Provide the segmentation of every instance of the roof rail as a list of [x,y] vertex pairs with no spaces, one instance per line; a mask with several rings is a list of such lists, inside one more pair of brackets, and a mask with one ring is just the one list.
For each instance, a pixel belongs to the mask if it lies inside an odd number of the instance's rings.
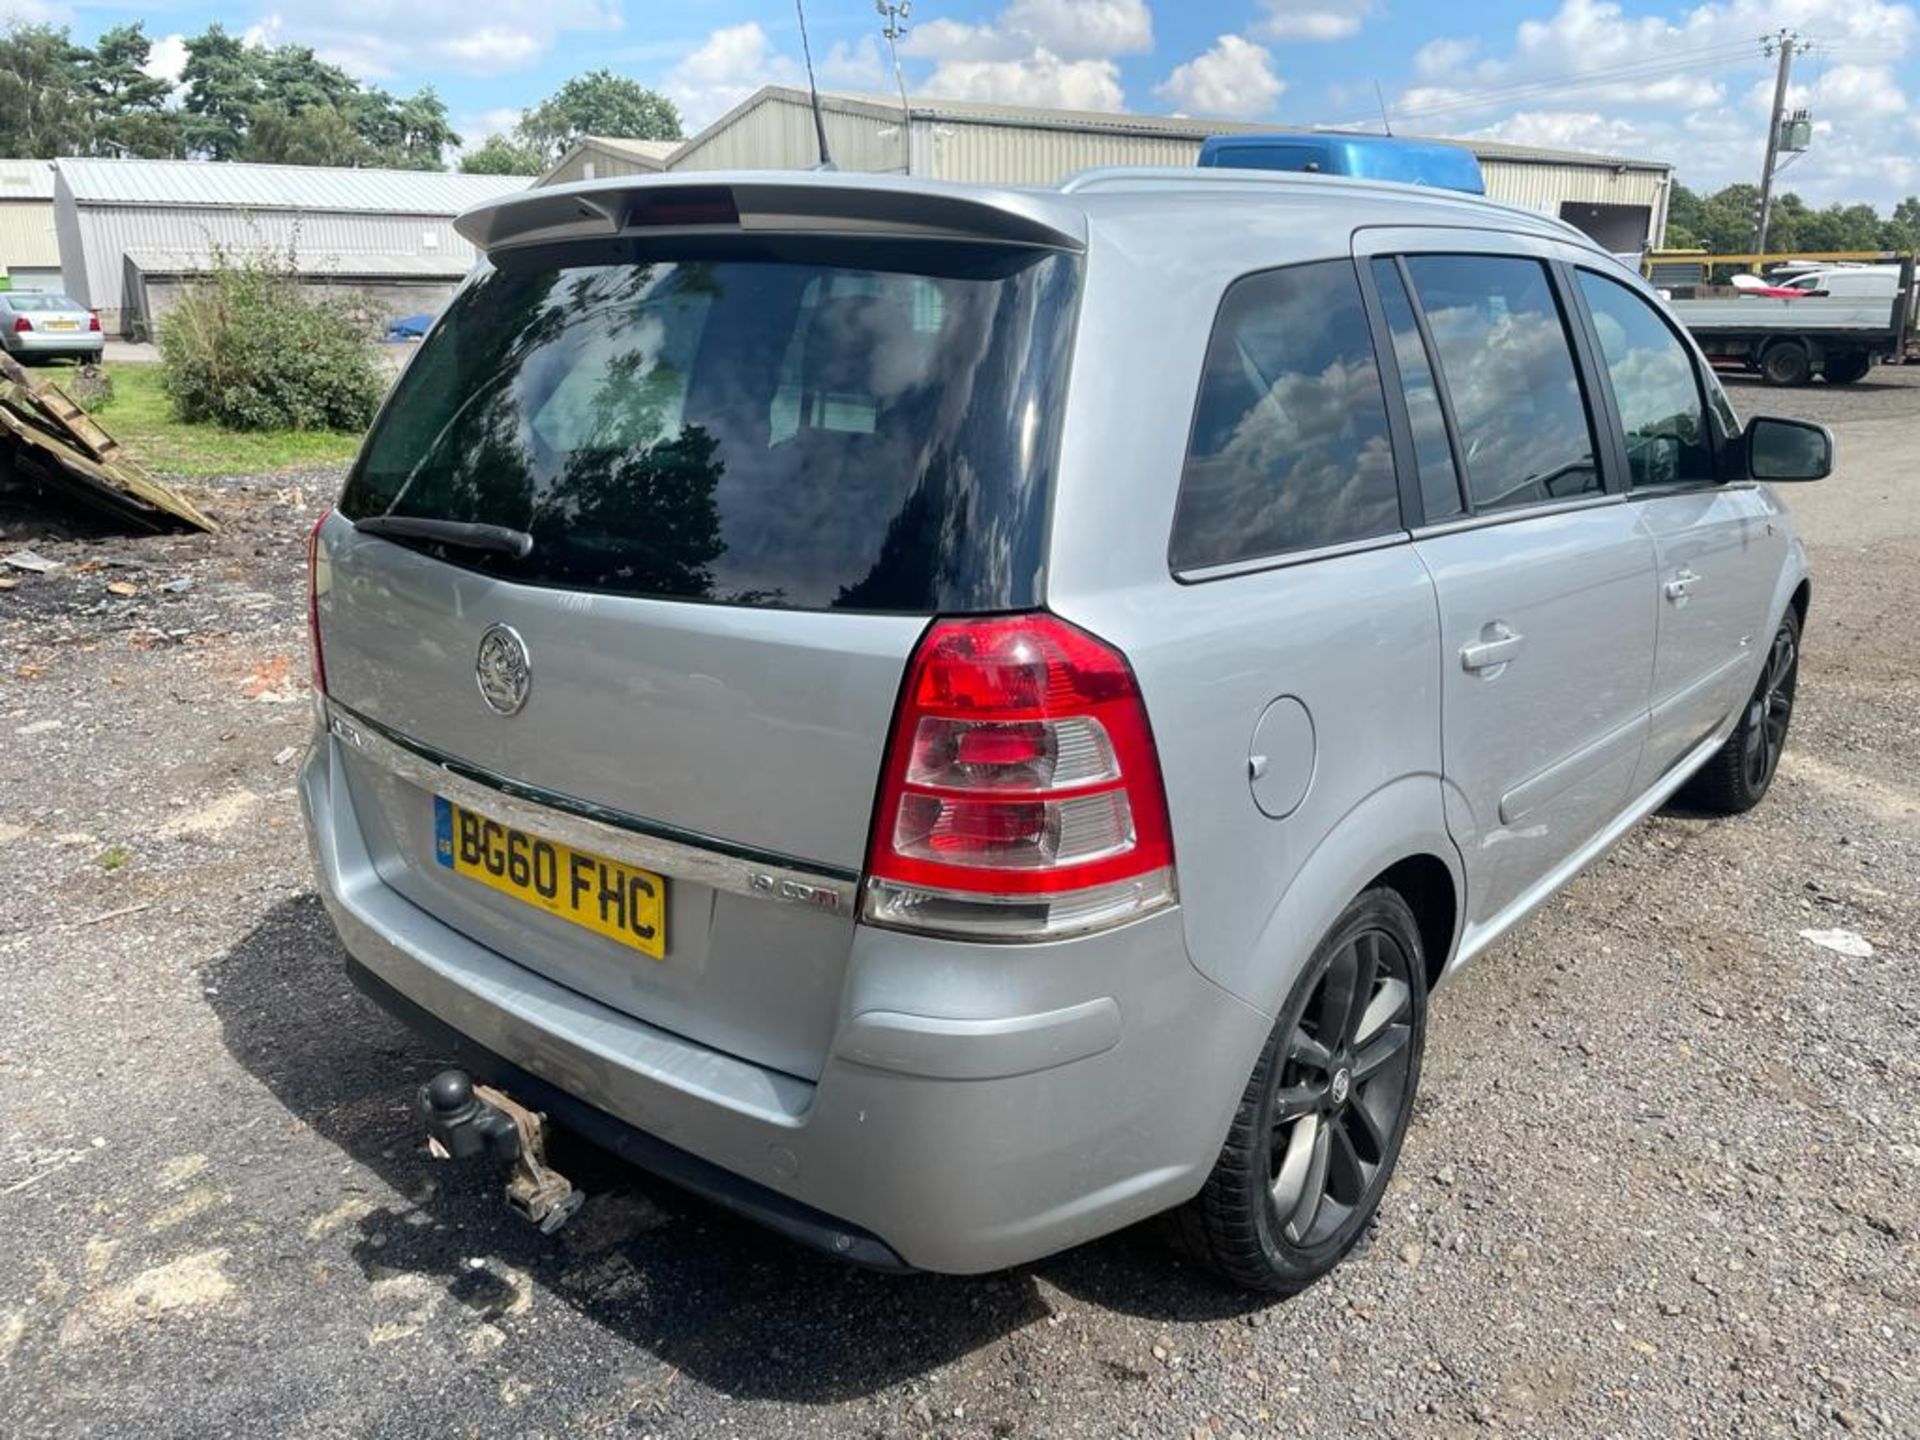
[[1087,246],[1085,214],[1048,192],[967,186],[888,175],[839,172],[744,172],[712,171],[629,176],[533,189],[470,209],[455,221],[456,232],[486,252],[566,241],[679,231],[707,233],[807,233],[973,241],[1078,250]]
[[1150,188],[1161,185],[1180,188],[1319,189],[1330,184],[1353,192],[1381,192],[1393,195],[1414,194],[1467,204],[1498,204],[1464,191],[1369,178],[1306,172],[1191,166],[1117,166],[1092,168],[1075,173],[1059,183],[1059,191],[1070,194]]
[[1331,186],[1353,195],[1373,194],[1401,198],[1415,197],[1465,209],[1490,210],[1523,217],[1546,229],[1558,232],[1597,250],[1591,238],[1569,222],[1547,214],[1480,195],[1438,187],[1367,178],[1304,172],[1235,169],[1226,167],[1120,166],[1093,168],[1075,173],[1059,183],[1058,192],[1074,195],[1149,190],[1160,187],[1179,189],[1299,190],[1318,193]]

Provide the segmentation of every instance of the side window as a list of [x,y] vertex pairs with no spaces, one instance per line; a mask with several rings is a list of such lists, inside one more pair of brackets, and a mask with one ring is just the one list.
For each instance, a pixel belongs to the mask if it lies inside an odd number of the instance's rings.
[[1598,274],[1580,270],[1577,278],[1592,317],[1611,387],[1625,433],[1631,485],[1636,488],[1714,482],[1717,474],[1699,382],[1691,354],[1647,301],[1627,287]]
[[1412,432],[1425,521],[1432,523],[1458,516],[1464,509],[1442,407],[1427,352],[1396,262],[1389,257],[1372,261],[1375,284],[1391,336]]
[[1407,257],[1406,264],[1430,330],[1452,407],[1475,513],[1596,495],[1603,490],[1592,432],[1565,323],[1543,264],[1533,259],[1500,256],[1422,255]]
[[1356,273],[1345,259],[1297,266],[1242,278],[1227,289],[1210,339],[1176,509],[1169,556],[1173,569],[1183,571],[1379,536],[1401,525],[1393,458],[1380,379]]

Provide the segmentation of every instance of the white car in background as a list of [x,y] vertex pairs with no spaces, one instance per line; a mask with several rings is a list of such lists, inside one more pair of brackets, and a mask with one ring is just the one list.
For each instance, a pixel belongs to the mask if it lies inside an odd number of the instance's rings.
[[104,349],[104,335],[97,315],[65,295],[52,292],[19,291],[0,293],[0,346],[13,357],[27,363],[46,357],[69,357],[90,362],[99,362]]

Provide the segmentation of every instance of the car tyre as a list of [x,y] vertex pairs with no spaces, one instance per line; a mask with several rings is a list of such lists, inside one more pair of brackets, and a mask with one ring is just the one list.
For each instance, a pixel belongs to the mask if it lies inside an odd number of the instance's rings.
[[1811,374],[1811,360],[1804,346],[1793,340],[1773,345],[1762,357],[1761,368],[1764,378],[1774,386],[1791,387],[1806,384]]
[[1743,708],[1738,723],[1724,744],[1680,791],[1680,802],[1715,815],[1741,814],[1757,806],[1768,791],[1785,746],[1797,686],[1801,625],[1798,613],[1789,606],[1776,631],[1755,690]]
[[1869,372],[1871,365],[1870,357],[1863,352],[1850,352],[1829,357],[1823,367],[1824,378],[1831,384],[1851,384],[1863,379]]
[[1400,893],[1384,887],[1367,890],[1349,905],[1317,947],[1290,994],[1243,1094],[1222,1152],[1201,1194],[1170,1216],[1176,1244],[1189,1256],[1240,1287],[1277,1296],[1296,1294],[1327,1273],[1366,1233],[1390,1179],[1412,1111],[1423,1051],[1427,998],[1426,961],[1415,916]]

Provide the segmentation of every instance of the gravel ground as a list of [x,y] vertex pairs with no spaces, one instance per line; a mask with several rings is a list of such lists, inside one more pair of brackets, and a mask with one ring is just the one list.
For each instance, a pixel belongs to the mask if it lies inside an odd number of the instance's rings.
[[[1920,1434],[1920,682],[1912,647],[1920,596],[1920,369],[1842,390],[1738,391],[1739,404],[1828,420],[1841,435],[1843,475],[1793,493],[1817,573],[1795,734],[1770,801],[1739,822],[1659,816],[1436,997],[1419,1114],[1372,1243],[1326,1282],[1283,1306],[1255,1306],[1172,1262],[1146,1230],[986,1280],[877,1276],[835,1266],[589,1154],[570,1158],[595,1197],[571,1228],[549,1241],[509,1217],[477,1177],[422,1156],[406,1107],[433,1054],[351,993],[307,877],[289,754],[308,729],[299,574],[304,525],[337,476],[234,480],[207,495],[231,524],[220,539],[68,539],[33,515],[0,510],[0,555],[27,539],[69,568],[0,592],[0,1413],[10,1436],[336,1434],[980,1437],[1469,1434],[1488,1429],[1571,1436]],[[1876,954],[1848,960],[1800,938],[1808,927],[1857,930]]]

